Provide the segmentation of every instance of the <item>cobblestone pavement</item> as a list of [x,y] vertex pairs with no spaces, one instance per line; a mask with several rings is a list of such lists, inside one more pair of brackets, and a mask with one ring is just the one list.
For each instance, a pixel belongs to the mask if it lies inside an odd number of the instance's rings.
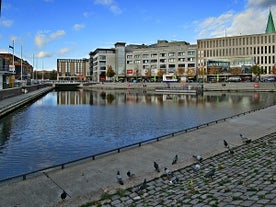
[[[101,200],[88,203],[84,206],[92,206],[119,207],[123,206],[138,207],[153,206],[157,207],[164,206],[205,206],[239,206],[243,207],[252,206],[256,207],[263,206],[269,207],[276,206],[276,132],[253,141],[249,144],[245,144],[237,147],[232,147],[234,155],[226,151],[210,158],[204,159],[200,164],[201,168],[197,173],[194,169],[195,163],[189,166],[173,172],[175,176],[179,179],[178,183],[171,184],[165,174],[155,179],[148,181],[146,188],[138,194],[135,191],[138,187],[130,188],[125,190],[118,188],[115,194],[111,195],[107,192],[102,195]],[[204,175],[212,169],[216,169],[213,179]]]

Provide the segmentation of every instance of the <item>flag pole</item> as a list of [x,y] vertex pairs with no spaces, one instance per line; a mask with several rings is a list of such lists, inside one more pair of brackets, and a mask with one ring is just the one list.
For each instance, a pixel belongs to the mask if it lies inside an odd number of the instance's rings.
[[13,67],[14,65],[14,39],[13,42],[13,47],[12,45],[13,53]]
[[21,46],[21,81],[23,84],[22,73],[22,43]]

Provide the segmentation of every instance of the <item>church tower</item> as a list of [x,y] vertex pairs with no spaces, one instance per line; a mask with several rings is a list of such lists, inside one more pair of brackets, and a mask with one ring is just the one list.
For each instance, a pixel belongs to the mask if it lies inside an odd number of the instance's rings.
[[265,33],[274,33],[275,31],[275,29],[272,15],[271,10],[270,10],[268,18],[268,20]]

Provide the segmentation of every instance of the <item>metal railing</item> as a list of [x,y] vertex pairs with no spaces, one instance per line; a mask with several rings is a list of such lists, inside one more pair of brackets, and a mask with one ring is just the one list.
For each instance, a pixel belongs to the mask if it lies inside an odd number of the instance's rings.
[[161,140],[173,137],[177,135],[190,132],[215,124],[226,121],[227,120],[254,112],[260,110],[267,108],[268,106],[266,107],[259,108],[257,109],[253,109],[249,111],[244,112],[225,118],[223,118],[209,122],[193,127],[187,128],[183,130],[178,131],[153,138],[134,143],[120,147],[109,150],[91,155],[83,157],[59,164],[58,164],[44,168],[29,172],[5,178],[0,180],[0,183],[4,183],[13,180],[21,178],[24,180],[26,180],[28,176],[34,175],[41,172],[55,169],[59,168],[64,170],[65,166],[69,166],[76,163],[90,159],[95,160],[96,158],[115,153],[119,153],[124,150],[131,149],[135,147],[140,147],[143,145],[151,143],[160,141]]

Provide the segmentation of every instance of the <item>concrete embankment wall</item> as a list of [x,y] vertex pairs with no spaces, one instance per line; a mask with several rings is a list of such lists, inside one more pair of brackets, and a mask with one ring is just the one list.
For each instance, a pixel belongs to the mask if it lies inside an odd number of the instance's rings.
[[31,92],[37,90],[41,88],[47,87],[49,85],[35,85],[31,86],[21,87],[11,88],[0,90],[0,101],[5,99],[20,95],[26,92]]
[[174,88],[189,87],[189,86],[203,89],[203,91],[250,91],[255,92],[253,91],[266,92],[276,92],[276,82],[260,82],[256,83],[252,82],[230,82],[208,83],[178,83],[180,82],[174,83],[164,83],[160,82],[162,83],[100,83],[87,86],[85,86],[82,88],[91,90],[96,89],[100,89],[104,90],[109,89],[131,89],[150,90],[154,90],[157,88]]
[[276,92],[276,82],[260,82],[256,83],[252,82],[223,82],[219,83],[204,83],[203,86],[203,90],[206,91],[255,91],[272,92]]
[[[44,86],[46,87],[39,88],[36,90],[33,88],[33,91],[27,91],[26,93],[22,93],[21,88],[20,89],[20,95],[13,95],[12,97],[1,100],[0,101],[0,118],[23,106],[27,104],[32,102],[32,101],[36,100],[50,91],[54,89],[55,88],[48,86]],[[15,90],[13,94],[16,94],[17,90]]]

